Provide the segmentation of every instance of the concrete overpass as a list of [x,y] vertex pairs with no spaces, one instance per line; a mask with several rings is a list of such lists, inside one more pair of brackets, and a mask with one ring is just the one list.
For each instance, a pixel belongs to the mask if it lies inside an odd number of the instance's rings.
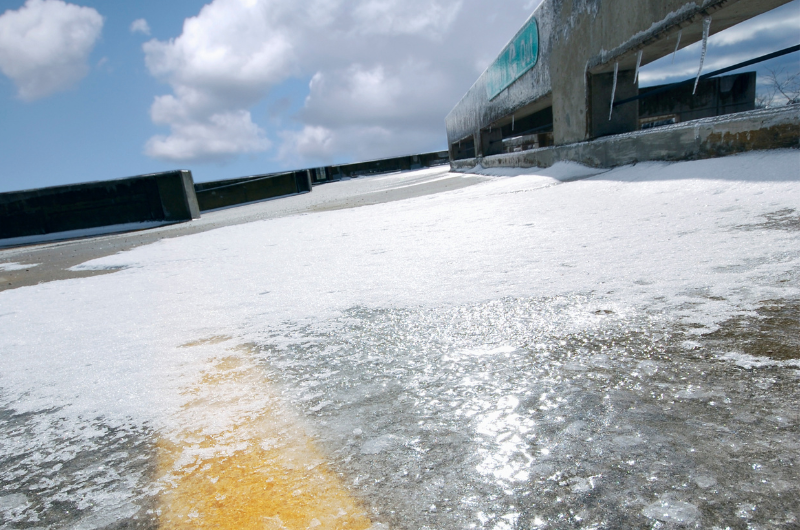
[[[545,0],[446,118],[446,124],[451,162],[464,161],[456,166],[474,165],[482,158],[505,153],[501,140],[529,132],[536,147],[545,148],[573,145],[610,135],[633,132],[639,130],[639,110],[636,104],[619,106],[608,118],[613,92],[615,102],[638,95],[637,62],[644,65],[701,40],[708,22],[708,34],[712,35],[784,4],[790,0]],[[795,110],[793,115],[779,119],[781,130],[770,134],[783,137],[775,148],[797,145],[799,117]],[[579,154],[576,161],[592,164],[592,159]],[[516,161],[505,164],[496,160],[494,165],[515,165],[520,161],[517,155]],[[547,164],[536,158],[530,165]],[[746,145],[733,151],[752,148]]]

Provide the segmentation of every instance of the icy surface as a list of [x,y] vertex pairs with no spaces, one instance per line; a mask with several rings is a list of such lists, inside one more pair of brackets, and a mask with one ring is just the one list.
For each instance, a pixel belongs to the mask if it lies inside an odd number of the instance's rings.
[[725,528],[741,521],[764,529],[798,525],[799,373],[795,361],[752,356],[735,340],[707,338],[735,317],[753,316],[764,303],[797,305],[800,293],[800,247],[796,220],[800,199],[800,167],[796,150],[676,164],[637,164],[588,177],[594,170],[564,166],[491,181],[465,189],[393,203],[271,219],[168,240],[89,263],[84,267],[125,268],[115,274],[38,285],[0,293],[0,507],[6,528],[59,527],[102,528],[118,519],[146,520],[160,491],[151,476],[156,456],[155,441],[185,428],[186,390],[218,359],[228,356],[254,357],[274,387],[263,396],[251,395],[203,420],[209,429],[257,415],[276,390],[291,405],[377,522],[392,528],[484,528],[697,526]]
[[796,374],[776,367],[745,370],[718,357],[714,348],[696,348],[687,338],[695,336],[691,328],[675,327],[669,316],[640,313],[590,296],[566,296],[553,298],[506,299],[447,308],[388,310],[354,309],[329,322],[265,330],[260,357],[271,379],[286,381],[285,396],[303,411],[355,488],[370,503],[375,518],[397,528],[505,528],[506,517],[514,513],[513,529],[548,524],[558,527],[642,528],[655,521],[704,528],[736,521],[738,504],[760,506],[759,522],[797,520],[793,498],[800,493],[797,474],[798,392]]
[[35,267],[39,264],[31,264],[9,263],[0,263],[0,271],[14,271],[23,270]]

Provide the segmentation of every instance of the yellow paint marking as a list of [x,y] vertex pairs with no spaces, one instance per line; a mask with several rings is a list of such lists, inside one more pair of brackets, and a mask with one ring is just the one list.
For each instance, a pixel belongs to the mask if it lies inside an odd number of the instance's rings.
[[[158,465],[161,487],[159,521],[163,529],[342,529],[366,530],[371,524],[359,502],[351,496],[338,476],[327,466],[325,457],[302,427],[299,416],[283,406],[247,349],[240,348],[225,358],[216,360],[193,387],[186,391],[187,402],[177,417],[180,427],[177,432],[166,435],[158,444]],[[197,344],[212,344],[207,340]]]

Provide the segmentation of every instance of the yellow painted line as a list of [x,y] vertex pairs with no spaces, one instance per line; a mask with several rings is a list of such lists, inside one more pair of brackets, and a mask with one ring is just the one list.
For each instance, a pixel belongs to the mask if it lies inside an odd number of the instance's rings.
[[[238,348],[227,352],[228,356],[214,361],[196,384],[184,392],[187,400],[176,419],[180,427],[177,432],[165,434],[158,444],[158,476],[162,489],[159,499],[159,522],[162,529],[343,529],[366,530],[372,526],[362,506],[347,490],[339,476],[328,466],[325,456],[306,433],[299,416],[281,403],[247,348]],[[187,347],[221,343],[225,338],[190,343]]]

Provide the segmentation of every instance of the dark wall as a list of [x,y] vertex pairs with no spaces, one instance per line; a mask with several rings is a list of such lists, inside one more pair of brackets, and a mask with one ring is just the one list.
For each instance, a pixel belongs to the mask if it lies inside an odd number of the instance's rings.
[[[696,94],[693,94],[693,85],[689,84],[683,85],[651,97],[646,97],[639,102],[639,118],[643,120],[674,116],[676,122],[680,122],[746,111],[755,110],[756,86],[756,72],[746,72],[738,74],[702,80],[698,84]],[[659,86],[640,89],[640,95],[645,96],[649,92],[662,88]]]
[[357,163],[337,165],[320,168],[325,170],[316,172],[315,176],[324,174],[325,178],[314,178],[315,182],[327,180],[335,180],[339,178],[411,170],[449,163],[449,156],[447,151],[389,158]]
[[195,197],[192,178],[190,171],[169,172],[110,181],[87,183],[0,194],[0,239],[21,237],[131,223],[159,221],[177,222],[199,217],[199,211]]
[[311,184],[309,175],[306,170],[275,174],[261,175],[236,179],[201,183],[195,185],[200,210],[205,211],[228,207],[273,198],[311,191]]
[[200,211],[206,211],[311,191],[312,185],[337,180],[341,178],[408,170],[449,163],[448,153],[444,151],[347,164],[306,169],[282,173],[268,174],[195,184]]

